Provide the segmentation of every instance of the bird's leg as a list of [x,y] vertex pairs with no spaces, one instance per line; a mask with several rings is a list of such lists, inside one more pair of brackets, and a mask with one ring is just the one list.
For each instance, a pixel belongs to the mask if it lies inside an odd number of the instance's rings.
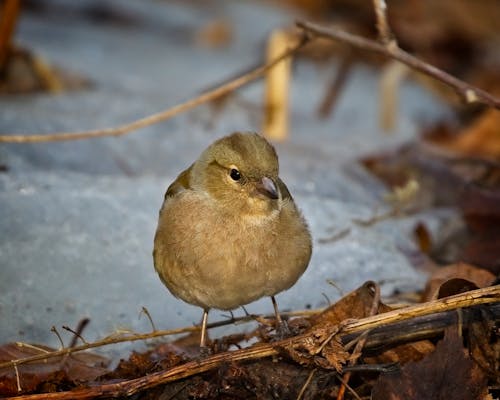
[[276,326],[276,337],[278,340],[283,339],[291,334],[290,330],[287,323],[280,316],[276,300],[274,296],[271,296],[271,300],[273,304],[275,314]]
[[206,348],[206,339],[207,335],[206,331],[208,316],[208,309],[204,309],[202,321],[201,331],[200,348]]
[[278,325],[282,324],[282,320],[280,315],[279,312],[278,308],[277,303],[274,296],[271,296],[271,299],[273,306],[275,314],[276,324]]

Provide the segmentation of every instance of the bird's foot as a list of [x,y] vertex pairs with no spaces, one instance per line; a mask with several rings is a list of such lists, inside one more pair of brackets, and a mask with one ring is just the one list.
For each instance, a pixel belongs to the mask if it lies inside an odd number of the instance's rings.
[[199,354],[197,358],[202,359],[203,359],[213,354],[214,352],[211,346],[200,346],[199,349]]
[[274,341],[279,341],[287,338],[293,335],[293,334],[286,320],[282,320],[276,323],[275,334],[273,340]]

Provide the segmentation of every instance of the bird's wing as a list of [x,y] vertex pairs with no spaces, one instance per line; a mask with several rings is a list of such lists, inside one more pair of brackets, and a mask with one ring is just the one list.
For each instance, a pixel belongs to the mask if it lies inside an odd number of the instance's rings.
[[165,194],[165,200],[170,197],[173,197],[179,193],[185,190],[190,189],[190,172],[193,166],[192,164],[191,166],[179,174],[175,181],[169,186]]
[[289,200],[293,201],[293,199],[287,187],[283,181],[279,178],[278,177],[277,182],[276,182],[282,197],[282,200]]

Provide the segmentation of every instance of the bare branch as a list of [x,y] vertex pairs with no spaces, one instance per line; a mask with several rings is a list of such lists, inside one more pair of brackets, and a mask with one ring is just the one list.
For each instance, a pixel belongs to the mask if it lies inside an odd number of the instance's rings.
[[283,60],[288,58],[307,43],[309,39],[305,34],[296,45],[292,46],[280,56],[265,64],[218,87],[168,109],[116,127],[78,132],[62,132],[50,134],[24,135],[0,135],[0,143],[32,143],[77,140],[102,137],[115,136],[120,136],[131,132],[169,119],[179,114],[203,104],[221,97],[241,87],[262,76],[270,69]]
[[385,46],[375,41],[334,28],[327,28],[317,24],[305,21],[298,21],[297,26],[306,32],[314,36],[326,38],[343,42],[357,48],[374,52],[399,61],[418,71],[430,76],[440,81],[454,89],[467,103],[481,103],[500,110],[500,99],[493,95],[473,85],[467,83],[453,76],[438,68],[415,57],[396,46]]
[[387,5],[385,0],[373,0],[373,3],[376,16],[377,23],[376,24],[378,32],[380,42],[387,46],[396,45],[395,39],[388,23],[387,14]]
[[[28,347],[39,351],[41,353],[36,355],[4,362],[0,362],[0,369],[39,361],[45,361],[50,358],[54,358],[74,353],[119,343],[146,340],[156,338],[200,331],[200,326],[186,327],[168,330],[157,330],[147,333],[127,333],[116,335],[112,335],[98,341],[73,347],[64,347],[59,350],[48,352],[50,351],[22,342],[15,343],[20,347]],[[228,319],[211,323],[207,325],[207,329],[215,328],[229,325],[255,321],[256,317],[255,315],[248,314],[243,317]],[[323,310],[318,309],[310,310],[283,312],[280,315],[289,317],[298,316],[309,316],[317,314]],[[263,316],[263,318],[271,318],[275,315],[273,314]]]

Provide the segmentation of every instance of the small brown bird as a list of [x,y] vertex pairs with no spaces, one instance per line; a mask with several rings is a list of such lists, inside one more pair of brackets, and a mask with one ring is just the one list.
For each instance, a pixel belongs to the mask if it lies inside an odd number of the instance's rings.
[[278,293],[291,287],[307,268],[311,256],[312,246],[311,237],[306,223],[287,188],[278,175],[278,159],[274,147],[258,134],[237,132],[216,141],[206,149],[190,167],[181,173],[168,189],[161,209],[155,238],[153,255],[155,268],[163,282],[173,295],[204,310],[200,346],[205,347],[207,317],[210,309],[231,310],[266,296],[270,296],[275,310],[277,325],[282,323],[274,297]]

